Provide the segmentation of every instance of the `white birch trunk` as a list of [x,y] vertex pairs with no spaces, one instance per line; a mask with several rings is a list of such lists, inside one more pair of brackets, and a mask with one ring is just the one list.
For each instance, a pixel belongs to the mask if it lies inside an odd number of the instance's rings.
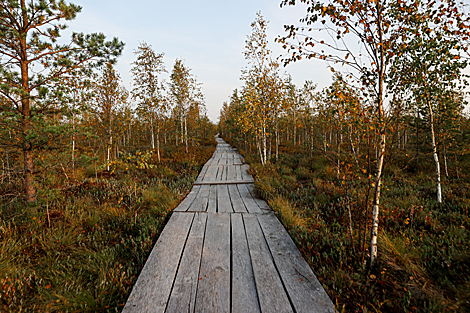
[[437,145],[435,136],[434,123],[434,117],[431,105],[428,100],[428,107],[430,111],[430,118],[431,136],[432,142],[433,158],[435,163],[436,171],[436,181],[437,195],[437,199],[438,203],[442,203],[442,196],[441,183],[440,164],[437,149]]
[[150,118],[151,126],[151,145],[153,151],[155,149],[155,145],[154,130],[153,121],[153,117]]
[[161,161],[160,150],[160,125],[158,122],[157,129],[157,157],[159,162]]
[[187,124],[187,119],[185,116],[184,121],[184,132],[185,146],[185,150],[187,154],[188,152],[188,141]]

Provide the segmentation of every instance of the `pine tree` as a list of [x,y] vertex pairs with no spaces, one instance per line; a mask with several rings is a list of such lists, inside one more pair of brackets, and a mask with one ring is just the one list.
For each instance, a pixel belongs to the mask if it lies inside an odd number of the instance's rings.
[[82,7],[72,4],[68,4],[64,1],[49,0],[45,1],[7,0],[0,3],[0,93],[7,99],[7,103],[1,107],[2,113],[9,115],[8,126],[15,134],[15,143],[12,145],[23,153],[24,191],[26,201],[33,204],[36,200],[36,188],[34,182],[34,151],[40,148],[49,141],[46,137],[50,138],[57,129],[46,127],[48,116],[57,114],[63,110],[60,98],[60,92],[53,88],[55,82],[69,72],[86,63],[101,63],[105,61],[111,61],[121,54],[124,44],[115,38],[111,41],[105,41],[104,34],[91,34],[73,33],[70,42],[66,44],[59,44],[60,32],[67,27],[61,22],[73,20],[80,11]]

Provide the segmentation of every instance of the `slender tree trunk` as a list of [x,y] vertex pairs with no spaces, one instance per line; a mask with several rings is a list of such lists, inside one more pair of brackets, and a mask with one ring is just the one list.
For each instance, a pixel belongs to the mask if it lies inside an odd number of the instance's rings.
[[447,154],[447,149],[444,148],[444,162],[445,174],[448,179],[449,176],[448,169]]
[[151,125],[151,144],[152,150],[155,150],[155,143],[154,132],[153,119],[153,115],[150,119]]
[[293,141],[294,147],[297,143],[297,130],[296,117],[297,119],[296,114],[296,109],[294,106],[293,121],[294,126],[293,129]]
[[278,120],[278,116],[276,113],[276,126],[275,124],[276,128],[276,160],[278,160],[279,156],[279,135]]
[[419,113],[419,109],[417,108],[416,129],[416,165],[418,168],[419,160],[418,162],[419,158],[419,118],[420,120]]
[[113,142],[113,136],[111,126],[111,115],[110,118],[110,122],[108,130],[109,136],[108,144],[107,149],[107,159],[106,157],[107,170],[109,173],[110,169],[110,155]]
[[360,168],[357,155],[356,153],[354,144],[352,138],[352,125],[349,125],[349,130],[348,135],[349,133],[349,139],[351,150],[353,156],[358,169]]
[[433,157],[435,164],[436,170],[436,181],[437,195],[437,199],[438,203],[442,203],[441,177],[440,170],[440,164],[437,150],[437,146],[435,133],[434,126],[434,117],[432,107],[428,98],[428,106],[430,113],[430,117],[431,137],[432,143]]
[[269,142],[268,157],[268,158],[266,159],[271,160],[272,156],[272,140],[270,136]]
[[74,118],[72,118],[72,161],[72,167],[74,175],[75,175],[75,127]]
[[264,166],[267,162],[267,140],[266,131],[266,127],[267,126],[263,125],[263,131],[262,136],[263,143],[262,141],[263,149],[263,154]]
[[337,177],[338,179],[340,175],[341,161],[341,153],[342,135],[342,125],[340,125],[339,132],[338,130],[336,138],[337,140]]
[[157,128],[157,157],[159,162],[161,161],[160,148],[160,123],[158,123]]
[[180,123],[181,125],[180,124],[181,130],[181,144],[183,144],[184,140],[184,118],[182,115]]
[[[32,144],[29,138],[28,138],[32,129],[31,124],[30,93],[29,84],[28,61],[26,39],[26,35],[20,39],[20,44],[22,49],[21,54],[21,59],[20,63],[21,67],[21,83],[24,93],[22,101],[21,99],[22,107],[22,117],[21,121],[22,137],[22,145],[24,164],[24,189],[26,201],[30,204],[36,202],[36,188],[34,184],[34,173],[33,150]],[[25,0],[21,0],[21,7],[24,8],[23,15],[24,28],[29,23],[26,9]]]
[[8,150],[5,150],[6,159],[7,167],[8,182],[11,183],[11,176],[10,165],[9,154]]
[[263,159],[263,154],[261,145],[262,139],[257,136],[258,137],[256,141],[258,150],[259,152],[260,158],[262,165],[265,165],[264,158]]
[[354,254],[355,254],[354,241],[353,230],[352,221],[352,217],[350,207],[349,200],[348,198],[347,210],[348,208],[349,222],[349,229],[351,244],[352,249],[353,253]]
[[382,6],[378,0],[376,4],[377,9],[378,23],[377,23],[380,42],[379,52],[380,60],[378,71],[378,101],[377,106],[378,119],[380,130],[380,145],[379,154],[377,160],[377,164],[374,195],[372,212],[373,216],[372,217],[370,262],[371,266],[373,266],[378,254],[377,247],[379,212],[379,208],[381,192],[382,173],[386,146],[386,132],[384,110],[383,106],[385,69],[382,25]]
[[184,132],[185,146],[185,150],[187,154],[188,152],[188,141],[187,124],[187,119],[185,116],[184,121]]

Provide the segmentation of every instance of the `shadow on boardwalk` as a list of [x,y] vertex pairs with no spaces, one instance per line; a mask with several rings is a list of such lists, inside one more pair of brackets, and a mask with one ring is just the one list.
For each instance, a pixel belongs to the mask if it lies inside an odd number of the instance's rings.
[[221,139],[217,137],[218,145],[213,156],[204,166],[190,193],[174,211],[151,253],[122,312],[263,312],[270,313],[293,312],[334,312],[334,306],[290,237],[277,218],[264,201],[256,197],[253,192],[253,178],[247,172],[248,166],[236,151]]

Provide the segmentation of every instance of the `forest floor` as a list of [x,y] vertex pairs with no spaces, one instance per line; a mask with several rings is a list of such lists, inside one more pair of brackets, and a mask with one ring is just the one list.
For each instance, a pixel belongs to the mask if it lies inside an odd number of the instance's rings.
[[67,173],[60,168],[56,171],[45,171],[37,177],[39,196],[37,206],[27,208],[18,197],[17,183],[3,182],[0,186],[0,296],[0,312],[120,312],[146,259],[170,215],[172,210],[188,193],[202,166],[211,156],[215,149],[215,139],[203,142],[186,153],[184,147],[164,149],[161,162],[157,162],[156,156],[148,152],[138,152],[119,159],[112,164],[109,172],[102,169],[95,169],[94,164]]
[[338,177],[334,164],[320,154],[306,157],[307,153],[298,147],[284,146],[277,161],[273,158],[267,166],[261,166],[258,155],[241,150],[251,167],[257,190],[275,211],[309,263],[339,312],[470,312],[470,170],[468,162],[460,164],[459,178],[443,178],[444,194],[444,204],[437,204],[436,199],[432,156],[421,155],[420,162],[407,163],[405,155],[388,156],[385,167],[384,186],[381,204],[379,225],[378,260],[372,269],[369,265],[369,242],[372,194],[367,173],[355,173],[352,166],[346,166]]

